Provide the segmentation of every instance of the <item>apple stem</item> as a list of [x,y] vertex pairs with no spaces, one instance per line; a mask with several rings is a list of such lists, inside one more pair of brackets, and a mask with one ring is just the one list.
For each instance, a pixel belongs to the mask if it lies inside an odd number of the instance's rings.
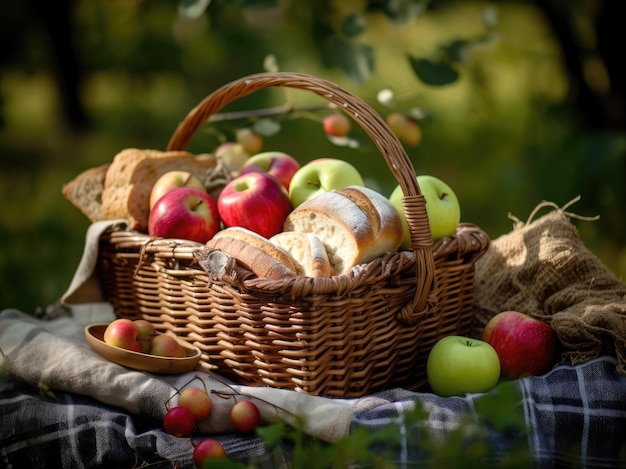
[[318,182],[311,181],[307,181],[307,184],[310,185],[320,186],[321,188],[321,184]]
[[196,204],[192,207],[192,211],[196,211],[198,207],[202,205],[204,201],[201,199],[199,199]]
[[470,347],[474,344],[472,342],[468,340],[467,342],[466,340],[466,344],[469,348]]
[[445,199],[448,195],[448,193],[444,192],[443,191],[440,197],[440,201],[441,200]]

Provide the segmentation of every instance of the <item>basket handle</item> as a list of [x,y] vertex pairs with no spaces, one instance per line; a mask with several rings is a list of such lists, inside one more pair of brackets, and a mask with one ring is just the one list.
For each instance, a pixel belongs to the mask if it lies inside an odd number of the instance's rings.
[[413,304],[407,304],[399,314],[399,319],[408,324],[414,324],[419,320],[417,314],[430,306],[434,299],[430,295],[435,292],[435,267],[432,249],[433,243],[428,220],[425,200],[418,185],[414,168],[402,145],[381,116],[362,100],[338,85],[324,79],[308,74],[285,72],[255,74],[240,78],[224,85],[207,96],[194,108],[188,114],[179,125],[168,143],[167,150],[186,150],[194,135],[209,118],[233,101],[267,87],[285,87],[310,91],[333,103],[355,121],[368,134],[383,156],[393,175],[401,187],[404,195],[402,201],[409,229],[412,246],[416,256],[416,289]]

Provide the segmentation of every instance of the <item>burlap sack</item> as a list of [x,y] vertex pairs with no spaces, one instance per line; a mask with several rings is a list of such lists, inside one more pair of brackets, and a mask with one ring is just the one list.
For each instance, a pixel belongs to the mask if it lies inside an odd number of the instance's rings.
[[[533,212],[526,223],[517,220],[512,231],[492,241],[488,250],[476,263],[476,284],[474,306],[475,321],[474,336],[479,337],[488,320],[500,311],[513,310],[522,312],[551,324],[562,345],[562,361],[579,364],[605,354],[616,356],[618,360],[618,372],[626,375],[626,284],[622,282],[587,249],[579,237],[576,227],[570,222],[570,218],[589,219],[564,211],[578,198],[561,208],[549,202],[541,203]],[[533,221],[538,211],[545,207],[553,207],[552,211]]]

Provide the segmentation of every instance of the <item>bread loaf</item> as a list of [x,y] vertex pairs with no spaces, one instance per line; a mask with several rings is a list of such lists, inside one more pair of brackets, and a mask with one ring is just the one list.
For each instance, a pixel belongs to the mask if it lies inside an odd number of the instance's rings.
[[400,216],[389,200],[377,192],[368,188],[359,186],[350,186],[343,189],[320,194],[308,200],[294,209],[285,220],[284,231],[296,231],[315,234],[325,246],[330,262],[335,274],[345,273],[357,264],[366,263],[385,253],[397,251],[404,236]]
[[290,254],[279,246],[273,244],[266,238],[250,230],[240,227],[230,227],[220,231],[210,240],[205,244],[209,248],[220,250],[237,260],[239,264],[254,273],[259,277],[278,279],[296,276],[297,270],[295,262]]
[[204,155],[200,158],[184,151],[177,151],[163,152],[155,150],[134,149],[130,148],[124,150],[116,155],[106,173],[102,195],[102,219],[115,219],[119,218],[128,220],[130,228],[146,232],[147,228],[149,211],[149,198],[153,185],[160,176],[166,172],[174,170],[190,171],[201,181],[206,185],[216,164],[215,158]]
[[84,171],[63,186],[61,191],[63,196],[75,206],[92,222],[102,220],[102,195],[106,173],[110,164],[104,164]]
[[316,278],[332,276],[333,272],[325,247],[319,238],[315,234],[292,231],[284,231],[273,236],[269,239],[272,243],[290,253],[295,261],[298,275]]

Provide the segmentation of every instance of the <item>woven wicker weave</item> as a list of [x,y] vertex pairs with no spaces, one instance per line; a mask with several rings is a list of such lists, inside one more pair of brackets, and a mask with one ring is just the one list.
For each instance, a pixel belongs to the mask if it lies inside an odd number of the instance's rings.
[[222,264],[218,272],[208,266],[206,247],[195,242],[153,238],[135,231],[113,230],[101,237],[98,270],[105,293],[119,317],[148,319],[160,331],[169,331],[188,340],[202,351],[201,365],[204,369],[218,372],[243,384],[272,386],[319,395],[353,397],[396,386],[415,389],[426,383],[425,363],[428,353],[436,341],[445,335],[470,333],[474,284],[474,263],[487,250],[488,236],[474,224],[460,223],[455,235],[432,243],[425,206],[413,167],[402,146],[379,115],[363,101],[335,84],[309,75],[290,73],[264,73],[242,78],[217,89],[188,114],[170,140],[168,150],[185,150],[197,130],[214,114],[233,101],[263,88],[286,87],[310,91],[334,103],[363,128],[376,145],[405,194],[403,201],[411,234],[413,250],[390,253],[347,273],[329,278],[298,277],[279,280],[260,278],[233,262]]

